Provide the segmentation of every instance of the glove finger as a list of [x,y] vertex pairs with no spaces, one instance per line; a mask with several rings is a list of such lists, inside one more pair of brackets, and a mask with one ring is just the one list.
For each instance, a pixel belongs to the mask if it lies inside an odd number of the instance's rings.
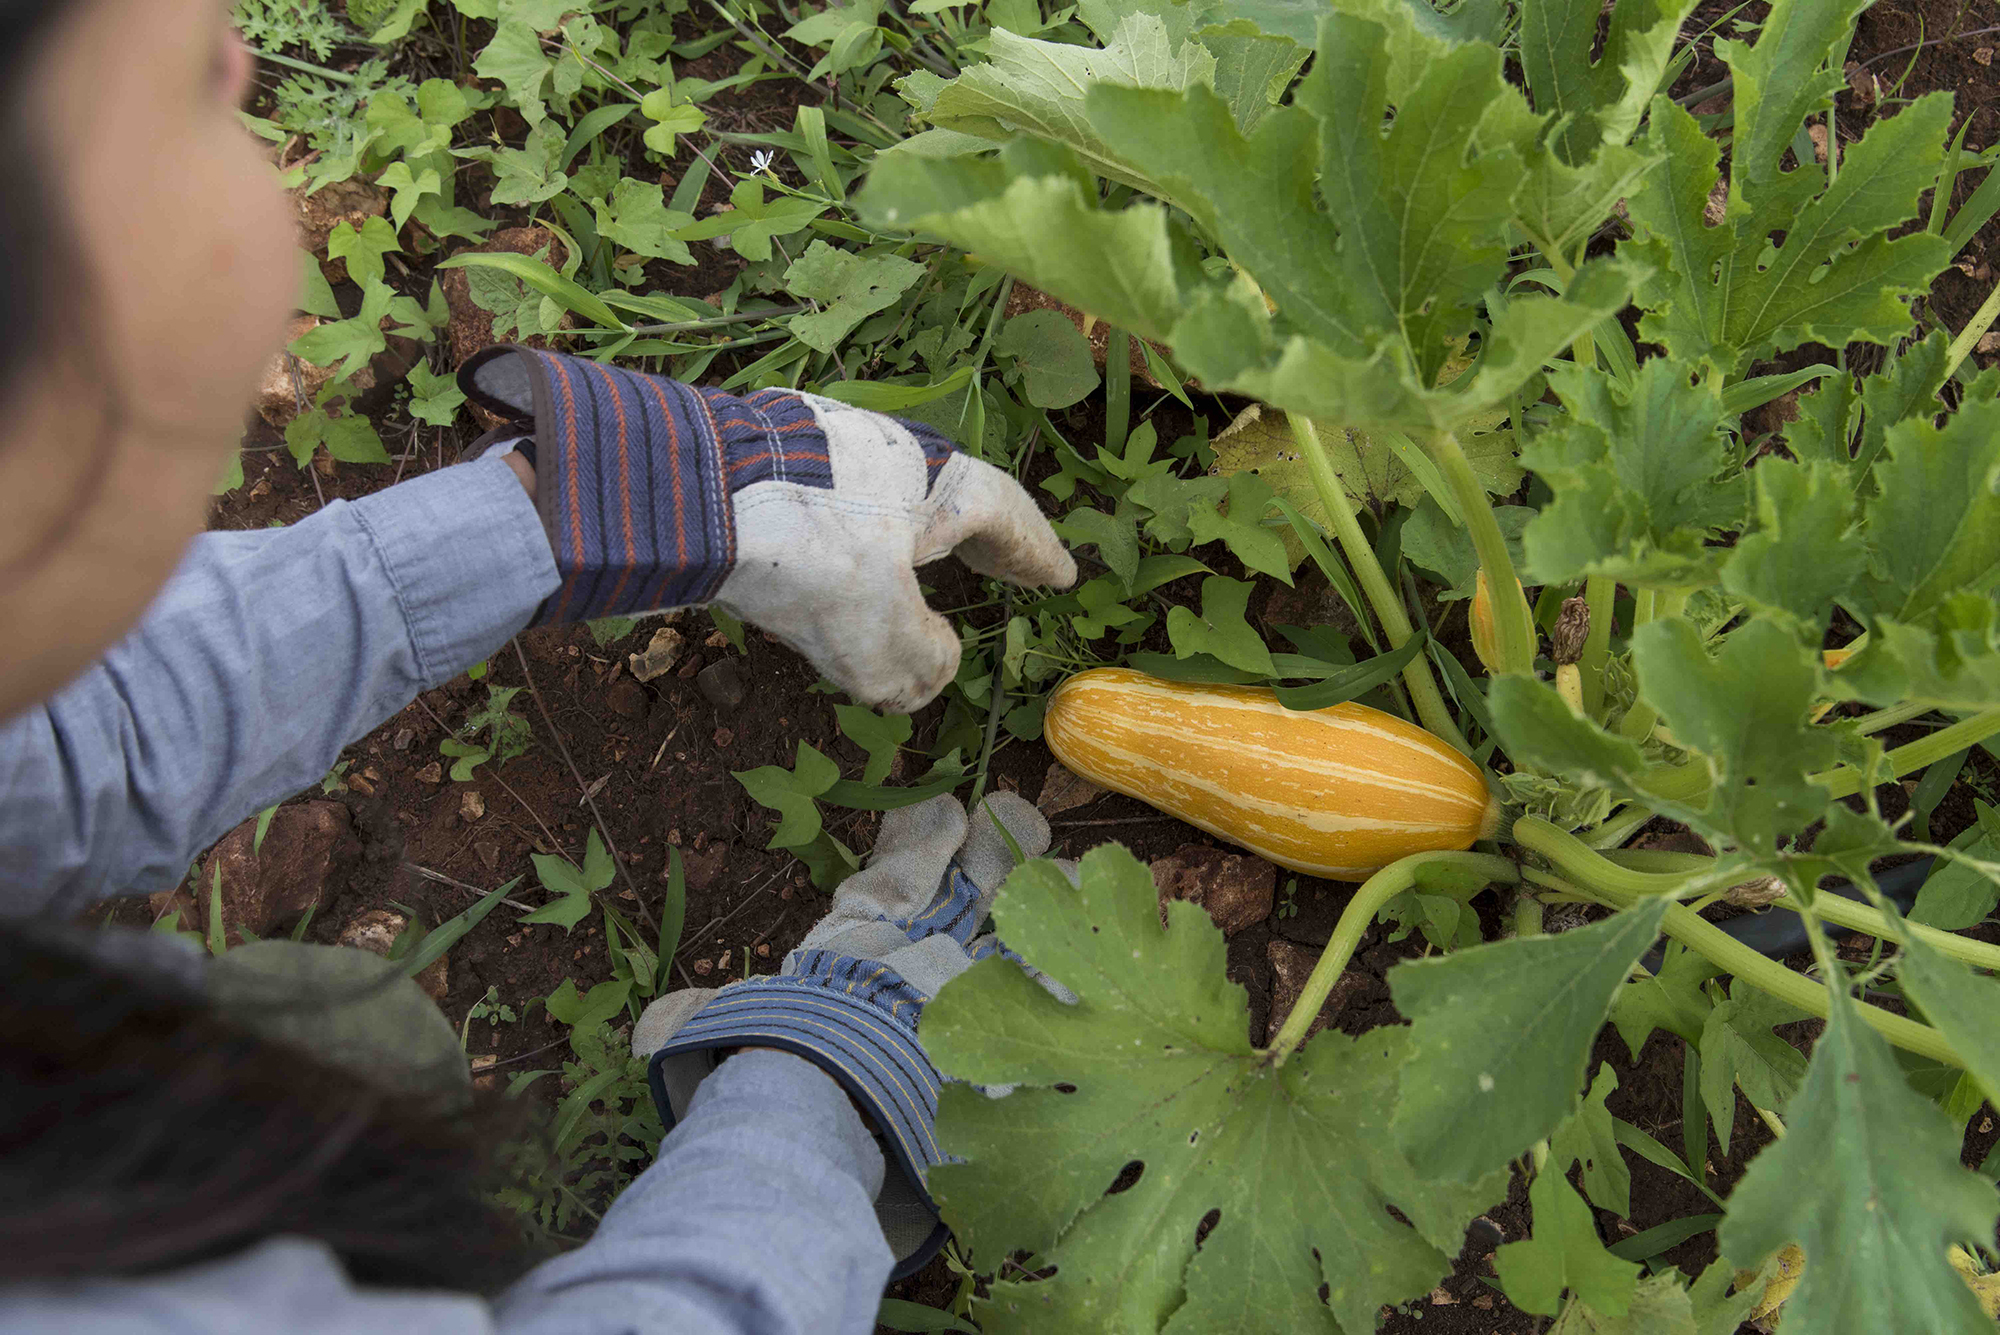
[[824,626],[815,640],[825,647],[824,657],[814,656],[814,665],[861,703],[888,713],[913,713],[934,699],[957,674],[961,650],[960,639],[948,620],[925,604],[913,567],[898,560],[894,568],[869,581],[855,601],[833,609],[842,624]]
[[1022,585],[1065,588],[1076,582],[1076,565],[1028,493],[1003,471],[959,453],[945,465],[933,493],[934,519],[919,544],[919,565],[953,550],[975,572]]
[[827,946],[845,933],[873,924],[879,919],[904,920],[920,915],[932,902],[951,858],[964,840],[967,825],[961,804],[947,794],[886,814],[874,852],[863,869],[848,878],[836,889],[831,912],[812,929],[799,948],[805,950]]
[[1039,857],[1050,846],[1050,830],[1044,814],[1016,794],[1001,791],[989,795],[982,801],[979,815],[971,818],[969,834],[958,856],[959,865],[981,891],[981,909],[989,908],[993,894],[1017,862],[1000,829],[1011,835],[1025,858]]

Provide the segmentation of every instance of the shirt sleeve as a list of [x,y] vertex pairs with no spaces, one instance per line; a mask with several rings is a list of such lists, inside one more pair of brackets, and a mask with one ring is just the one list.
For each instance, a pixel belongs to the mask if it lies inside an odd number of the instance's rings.
[[538,1268],[502,1297],[496,1308],[500,1335],[870,1335],[894,1261],[873,1209],[886,1170],[881,1152],[840,1086],[810,1062],[783,1052],[751,1052],[732,1057],[703,1082],[683,1119],[663,1143],[660,1158],[614,1203],[591,1242]]
[[437,471],[352,503],[337,501],[289,529],[203,534],[136,629],[55,698],[0,725],[0,915],[69,914],[111,894],[153,892],[177,885],[195,855],[253,812],[281,801],[324,776],[345,748],[410,702],[500,648],[527,623],[559,583],[546,531],[516,474],[496,455]]

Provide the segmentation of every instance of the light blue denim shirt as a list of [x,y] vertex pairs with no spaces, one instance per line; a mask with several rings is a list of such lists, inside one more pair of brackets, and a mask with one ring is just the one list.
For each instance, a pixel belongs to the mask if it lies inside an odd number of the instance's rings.
[[[558,584],[542,522],[513,472],[495,456],[412,480],[355,503],[337,502],[289,529],[203,535],[136,630],[52,701],[0,726],[0,916],[69,915],[105,897],[173,888],[199,851],[249,815],[318,781],[348,746],[410,702],[506,645]],[[809,1063],[782,1053],[743,1053],[710,1076],[654,1163],[613,1206],[588,1244],[537,1268],[496,1299],[356,1288],[322,1245],[278,1238],[240,1256],[150,1279],[27,1285],[0,1290],[0,1332],[358,1335],[406,1329],[432,1335],[856,1335],[870,1331],[892,1260],[872,1208],[885,1171],[880,1151],[838,1085]]]

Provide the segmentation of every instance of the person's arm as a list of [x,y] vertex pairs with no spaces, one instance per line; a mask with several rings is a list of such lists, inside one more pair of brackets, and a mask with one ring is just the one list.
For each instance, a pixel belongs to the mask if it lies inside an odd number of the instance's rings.
[[337,502],[289,529],[203,534],[137,629],[56,698],[0,725],[0,915],[71,913],[106,895],[155,892],[176,885],[197,853],[243,819],[322,778],[345,747],[429,690],[495,651],[524,626],[559,583],[545,528],[512,463],[491,456],[401,484],[354,503]]
[[868,1335],[894,1260],[873,1209],[885,1172],[883,1156],[841,1087],[812,1063],[783,1052],[747,1051],[727,1061],[702,1082],[686,1116],[663,1143],[659,1159],[613,1203],[593,1238],[580,1249],[545,1263],[503,1295],[496,1305],[496,1325],[504,1335]]

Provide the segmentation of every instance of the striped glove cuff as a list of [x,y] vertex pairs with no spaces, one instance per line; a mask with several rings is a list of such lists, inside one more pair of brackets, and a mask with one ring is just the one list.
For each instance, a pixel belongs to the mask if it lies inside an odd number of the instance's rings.
[[[812,396],[776,389],[738,397],[588,360],[510,344],[477,353],[460,371],[460,385],[469,398],[497,416],[533,424],[537,503],[551,540],[562,585],[537,614],[535,625],[582,621],[711,602],[737,562],[734,493],[765,482],[832,491],[836,486],[827,428]],[[932,485],[955,447],[920,423],[901,423],[922,449]]]

